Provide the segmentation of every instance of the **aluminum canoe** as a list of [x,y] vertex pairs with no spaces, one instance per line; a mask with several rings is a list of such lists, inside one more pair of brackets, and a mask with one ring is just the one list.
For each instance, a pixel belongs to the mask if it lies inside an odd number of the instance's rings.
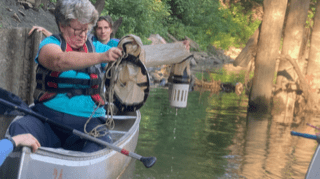
[[320,177],[320,146],[318,143],[318,145],[311,161],[309,165],[309,167],[305,177],[307,179],[319,179]]
[[[107,148],[93,153],[88,153],[66,150],[59,148],[55,149],[53,148],[41,147],[33,154],[28,146],[22,148],[18,148],[10,154],[0,168],[0,178],[11,179],[11,178],[16,179],[113,179],[120,178],[128,169],[129,164],[133,162],[131,158]],[[135,151],[138,139],[141,116],[140,112],[138,109],[137,111],[120,115],[114,116],[115,124],[115,128],[110,131],[114,142],[113,144],[130,151]]]

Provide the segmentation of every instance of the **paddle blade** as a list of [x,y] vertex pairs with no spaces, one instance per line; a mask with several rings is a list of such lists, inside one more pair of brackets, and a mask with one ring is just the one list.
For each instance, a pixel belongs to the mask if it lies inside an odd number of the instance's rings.
[[155,158],[157,157],[141,157],[140,160],[144,165],[146,168],[150,168],[151,167],[155,164],[157,159]]
[[[29,108],[27,104],[25,103],[16,95],[1,88],[0,89],[0,99],[13,103],[13,104],[22,108]],[[5,103],[0,103],[0,115],[21,115],[21,112],[20,112],[16,110],[12,107],[4,104]]]

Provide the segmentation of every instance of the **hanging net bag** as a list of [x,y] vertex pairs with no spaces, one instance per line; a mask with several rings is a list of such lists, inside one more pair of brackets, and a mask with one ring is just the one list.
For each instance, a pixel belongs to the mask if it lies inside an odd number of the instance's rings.
[[133,111],[137,110],[143,106],[146,101],[149,94],[149,90],[150,86],[149,76],[146,68],[139,58],[140,56],[142,44],[140,38],[134,35],[129,35],[122,38],[117,46],[123,49],[123,54],[122,58],[113,63],[109,63],[107,67],[106,74],[106,100],[113,103],[117,108],[119,112]]

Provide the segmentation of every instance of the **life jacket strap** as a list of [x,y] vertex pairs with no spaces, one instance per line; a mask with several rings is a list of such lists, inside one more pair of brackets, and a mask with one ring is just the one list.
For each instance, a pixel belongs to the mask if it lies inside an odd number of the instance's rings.
[[57,83],[74,84],[78,85],[82,85],[91,86],[89,87],[96,85],[100,85],[102,81],[100,78],[90,79],[85,79],[67,78],[62,78],[54,77],[42,74],[39,73],[35,75],[37,80],[42,80],[44,76],[45,81],[46,85],[48,82]]

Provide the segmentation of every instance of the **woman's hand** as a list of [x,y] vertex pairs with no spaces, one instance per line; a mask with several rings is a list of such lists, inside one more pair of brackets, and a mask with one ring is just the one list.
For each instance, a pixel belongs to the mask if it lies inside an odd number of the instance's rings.
[[29,36],[34,32],[32,31],[38,30],[36,31],[41,32],[46,36],[50,36],[53,34],[44,28],[39,26],[33,26],[31,30],[30,30],[28,34]]
[[22,135],[18,135],[11,138],[15,141],[17,147],[20,146],[27,146],[32,148],[33,152],[34,152],[41,146],[37,139],[32,135],[30,134],[20,134]]
[[106,62],[110,62],[115,61],[120,57],[122,56],[122,49],[117,47],[114,47],[112,48],[107,51],[103,53],[105,58],[106,58]]

